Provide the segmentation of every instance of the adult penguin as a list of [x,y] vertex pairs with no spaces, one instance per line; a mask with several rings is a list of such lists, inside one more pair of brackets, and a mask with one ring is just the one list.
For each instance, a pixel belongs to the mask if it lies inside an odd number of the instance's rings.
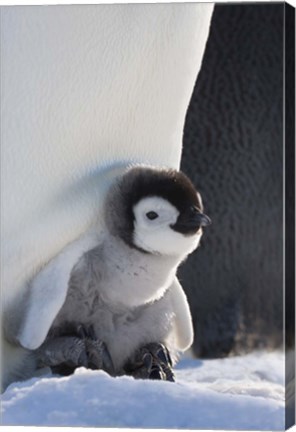
[[[202,58],[208,35],[213,4],[133,4],[123,5],[24,7],[2,8],[2,17],[2,167],[1,195],[2,203],[2,302],[3,306],[2,383],[4,388],[14,380],[33,376],[35,367],[31,354],[30,334],[22,333],[21,339],[17,332],[8,340],[6,334],[6,319],[13,313],[19,315],[25,329],[28,307],[25,301],[20,309],[15,309],[28,284],[40,270],[68,244],[84,233],[97,218],[106,191],[118,173],[132,161],[179,169],[185,115]],[[48,310],[53,309],[59,295],[59,289],[48,296]],[[57,281],[57,286],[68,283],[70,263],[61,281]],[[70,258],[74,264],[79,256]]]
[[[195,330],[194,353],[201,357],[221,357],[230,353],[265,347],[279,347],[283,342],[283,329],[284,325],[286,341],[293,346],[294,320],[293,232],[294,218],[294,146],[293,130],[295,111],[292,100],[295,71],[293,73],[295,19],[294,8],[284,4],[232,4],[216,5],[214,12],[202,69],[197,81],[187,115],[184,133],[184,149],[182,159],[182,168],[196,184],[201,184],[201,194],[205,196],[205,206],[214,221],[210,230],[206,231],[198,256],[193,255],[180,270],[180,279],[189,299]],[[286,300],[285,316],[282,308]],[[283,59],[287,62],[283,71]]]

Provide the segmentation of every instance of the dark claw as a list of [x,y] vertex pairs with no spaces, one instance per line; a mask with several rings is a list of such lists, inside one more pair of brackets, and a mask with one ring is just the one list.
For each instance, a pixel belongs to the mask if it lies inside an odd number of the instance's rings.
[[163,346],[160,346],[160,347],[156,354],[157,356],[161,361],[162,362],[166,364],[170,363],[169,362],[168,358]]
[[90,325],[88,328],[87,332],[87,336],[89,339],[96,340],[96,336],[93,325]]
[[175,377],[173,372],[172,369],[165,368],[165,372],[166,380],[171,382],[175,382]]
[[105,343],[103,341],[102,345],[103,351],[103,369],[112,376],[115,376],[115,370],[113,362],[111,356],[107,347]]
[[98,341],[94,341],[90,339],[86,339],[85,341],[86,345],[86,351],[88,358],[89,363],[89,367],[92,369],[101,369],[103,365],[103,359],[102,361],[103,351],[102,342]]
[[157,352],[157,357],[161,360],[162,366],[163,369],[166,376],[166,380],[173,382],[175,382],[174,373],[173,375],[172,366],[172,361],[169,352],[162,344]]
[[77,333],[78,337],[82,339],[86,339],[88,335],[87,334],[86,328],[82,325],[79,325],[77,328]]
[[152,368],[153,360],[152,355],[148,353],[144,355],[143,360],[144,365],[146,368],[149,375],[150,373]]
[[85,351],[83,351],[80,355],[78,359],[78,364],[79,368],[81,366],[87,368],[88,366],[88,359],[87,355]]
[[155,366],[152,370],[149,376],[150,379],[157,380],[162,380],[164,379],[163,376],[162,372],[160,368]]
[[86,348],[86,352],[88,359],[88,367],[93,370],[102,369],[109,373],[111,375],[115,376],[115,371],[112,359],[105,343],[101,341],[87,338],[85,340]]
[[166,352],[168,360],[169,365],[172,369],[173,365],[173,364],[170,353],[166,348]]

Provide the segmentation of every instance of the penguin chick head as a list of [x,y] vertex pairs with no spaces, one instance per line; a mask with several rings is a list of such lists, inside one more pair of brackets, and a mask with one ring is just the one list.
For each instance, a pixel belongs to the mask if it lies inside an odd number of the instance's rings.
[[203,212],[203,207],[200,195],[186,175],[181,172],[171,169],[158,169],[140,166],[129,169],[114,186],[109,193],[106,204],[106,220],[108,228],[113,235],[118,236],[131,247],[138,249],[144,253],[184,257],[190,253],[198,246],[202,233],[202,227],[210,224],[210,219]]

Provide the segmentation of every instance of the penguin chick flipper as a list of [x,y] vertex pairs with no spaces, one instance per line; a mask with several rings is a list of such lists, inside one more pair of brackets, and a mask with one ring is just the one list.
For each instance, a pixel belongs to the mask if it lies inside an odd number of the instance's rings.
[[46,336],[55,318],[65,301],[68,289],[68,284],[71,272],[74,266],[85,252],[91,249],[98,244],[98,236],[90,231],[67,246],[40,271],[31,282],[29,288],[27,306],[24,315],[23,324],[17,337],[20,344],[25,348],[32,350],[39,348],[46,338]]
[[180,283],[176,276],[173,282],[169,289],[171,300],[173,310],[175,314],[175,323],[174,327],[176,350],[184,351],[192,345],[194,336],[192,320],[191,314],[187,298]]
[[35,349],[35,354],[37,359],[38,367],[42,367],[46,366],[53,367],[61,365],[66,365],[70,367],[77,367],[81,366],[88,367],[88,358],[86,350],[85,342],[83,340],[76,337],[68,336],[63,336],[53,339],[47,339],[36,351]]
[[169,381],[174,382],[175,380],[173,371],[171,358],[168,350],[163,344],[159,343],[150,343],[137,350],[133,360],[128,362],[124,369],[127,374],[132,376],[137,379],[155,379]]

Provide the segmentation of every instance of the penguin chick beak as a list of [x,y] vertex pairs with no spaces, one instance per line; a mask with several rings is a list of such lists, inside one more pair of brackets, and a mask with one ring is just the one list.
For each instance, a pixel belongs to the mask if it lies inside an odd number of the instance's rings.
[[211,224],[211,219],[206,215],[196,210],[192,211],[189,211],[191,212],[180,215],[175,225],[172,226],[173,229],[183,234],[193,234],[197,232],[201,227],[207,226]]
[[199,224],[201,226],[207,226],[211,224],[212,223],[210,218],[206,215],[202,213],[198,213],[197,215],[196,213],[195,219]]

